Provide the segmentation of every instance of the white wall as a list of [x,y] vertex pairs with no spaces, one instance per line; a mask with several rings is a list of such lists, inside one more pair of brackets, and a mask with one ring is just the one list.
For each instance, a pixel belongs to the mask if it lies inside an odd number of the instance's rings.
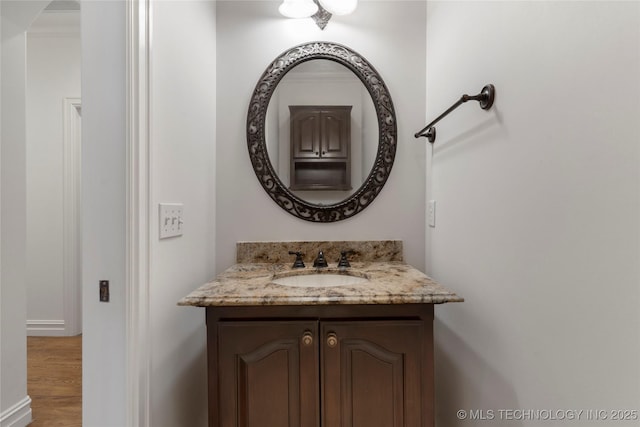
[[[1,172],[2,194],[1,226],[2,243],[1,251],[2,317],[0,322],[2,333],[0,342],[2,347],[1,362],[0,414],[6,417],[9,410],[16,405],[21,405],[27,397],[26,382],[26,335],[25,331],[26,313],[26,293],[24,289],[25,273],[25,244],[26,226],[24,218],[26,207],[24,192],[26,185],[25,175],[24,76],[25,38],[24,33],[5,38],[5,32],[11,24],[5,17],[5,11],[3,7],[2,24],[3,35],[2,42],[2,130]],[[28,402],[25,417],[25,425],[31,418]]]
[[0,186],[1,205],[0,294],[0,425],[18,427],[27,425],[31,419],[30,399],[26,389],[26,293],[25,289],[26,193],[25,79],[26,39],[25,32],[35,17],[45,6],[47,2],[20,2],[4,1],[0,3],[1,29],[1,117]]
[[[413,133],[424,125],[425,109],[424,101],[425,49],[425,3],[389,1],[361,2],[355,13],[345,17],[334,17],[322,32],[311,19],[295,20],[283,18],[277,11],[279,2],[270,1],[242,2],[220,1],[218,5],[218,79],[217,184],[217,267],[220,272],[235,262],[235,242],[249,240],[400,239],[404,241],[406,260],[420,269],[424,267],[424,198],[425,144],[414,140]],[[251,167],[246,142],[246,116],[250,97],[261,74],[276,56],[292,46],[314,40],[330,41],[345,44],[369,60],[385,80],[393,100],[398,120],[398,147],[394,167],[384,189],[368,208],[353,218],[333,224],[315,224],[293,217],[275,204],[261,187]]]
[[[83,425],[95,427],[125,427],[126,390],[125,275],[126,128],[125,7],[124,1],[85,1],[81,8],[83,125],[82,134],[83,147],[82,152],[83,272]],[[110,280],[111,300],[108,304],[99,302],[99,280]]]
[[[214,276],[215,223],[216,64],[216,24],[215,1],[165,1],[154,3],[152,17],[153,27],[151,59],[151,110],[152,178],[150,314],[151,330],[151,426],[174,427],[207,425],[206,334],[204,308],[177,307],[176,302]],[[163,240],[158,239],[158,204],[162,202],[179,202],[184,204],[184,236]]]
[[[29,32],[27,39],[27,251],[27,324],[32,335],[64,335],[66,330],[63,296],[63,180],[64,176],[63,147],[63,99],[68,98],[79,98],[81,73],[80,36],[79,32]],[[55,16],[67,15],[56,12]]]
[[[640,2],[429,2],[427,8],[427,118],[438,115],[464,92],[475,93],[486,83],[496,84],[496,105],[487,113],[475,105],[465,105],[441,122],[431,161],[428,198],[437,200],[437,227],[429,230],[428,269],[434,278],[458,291],[467,301],[436,308],[437,421],[443,426],[495,425],[516,426],[543,425],[540,421],[499,420],[498,409],[639,409],[640,395],[640,287],[640,121]],[[494,409],[496,419],[490,422],[457,420],[457,409]],[[637,421],[627,423],[610,421],[593,425],[637,425]]]

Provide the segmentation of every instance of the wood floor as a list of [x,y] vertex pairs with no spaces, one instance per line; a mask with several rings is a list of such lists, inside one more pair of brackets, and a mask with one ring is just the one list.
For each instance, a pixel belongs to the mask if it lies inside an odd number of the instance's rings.
[[32,400],[32,415],[33,421],[29,427],[82,427],[82,336],[74,337],[27,337],[28,393]]

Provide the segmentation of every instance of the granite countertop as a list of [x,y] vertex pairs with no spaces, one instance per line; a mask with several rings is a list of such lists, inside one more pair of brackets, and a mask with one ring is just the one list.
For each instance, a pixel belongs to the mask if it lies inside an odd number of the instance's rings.
[[[434,281],[423,273],[402,261],[384,261],[382,262],[351,262],[352,267],[345,270],[334,267],[319,269],[308,267],[301,269],[291,269],[291,263],[244,262],[236,264],[225,271],[214,280],[202,286],[179,301],[178,305],[203,307],[212,306],[254,306],[277,305],[317,305],[340,304],[395,304],[463,302],[462,298]],[[274,278],[292,275],[317,274],[343,274],[364,277],[369,280],[365,283],[345,286],[325,287],[296,287],[279,285],[272,282]]]

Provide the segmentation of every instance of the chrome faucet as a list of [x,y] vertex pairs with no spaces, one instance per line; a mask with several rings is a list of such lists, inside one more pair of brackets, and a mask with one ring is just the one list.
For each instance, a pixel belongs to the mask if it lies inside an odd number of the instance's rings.
[[316,268],[324,268],[328,267],[328,264],[325,258],[322,250],[320,250],[317,257],[314,261],[313,267]]

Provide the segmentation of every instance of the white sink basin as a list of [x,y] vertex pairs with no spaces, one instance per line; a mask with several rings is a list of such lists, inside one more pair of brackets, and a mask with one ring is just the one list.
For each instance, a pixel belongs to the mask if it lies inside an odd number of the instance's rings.
[[324,274],[317,274],[297,275],[275,278],[272,281],[273,283],[284,286],[297,287],[327,287],[348,286],[366,283],[368,279],[364,277],[342,274],[334,274],[326,273]]

